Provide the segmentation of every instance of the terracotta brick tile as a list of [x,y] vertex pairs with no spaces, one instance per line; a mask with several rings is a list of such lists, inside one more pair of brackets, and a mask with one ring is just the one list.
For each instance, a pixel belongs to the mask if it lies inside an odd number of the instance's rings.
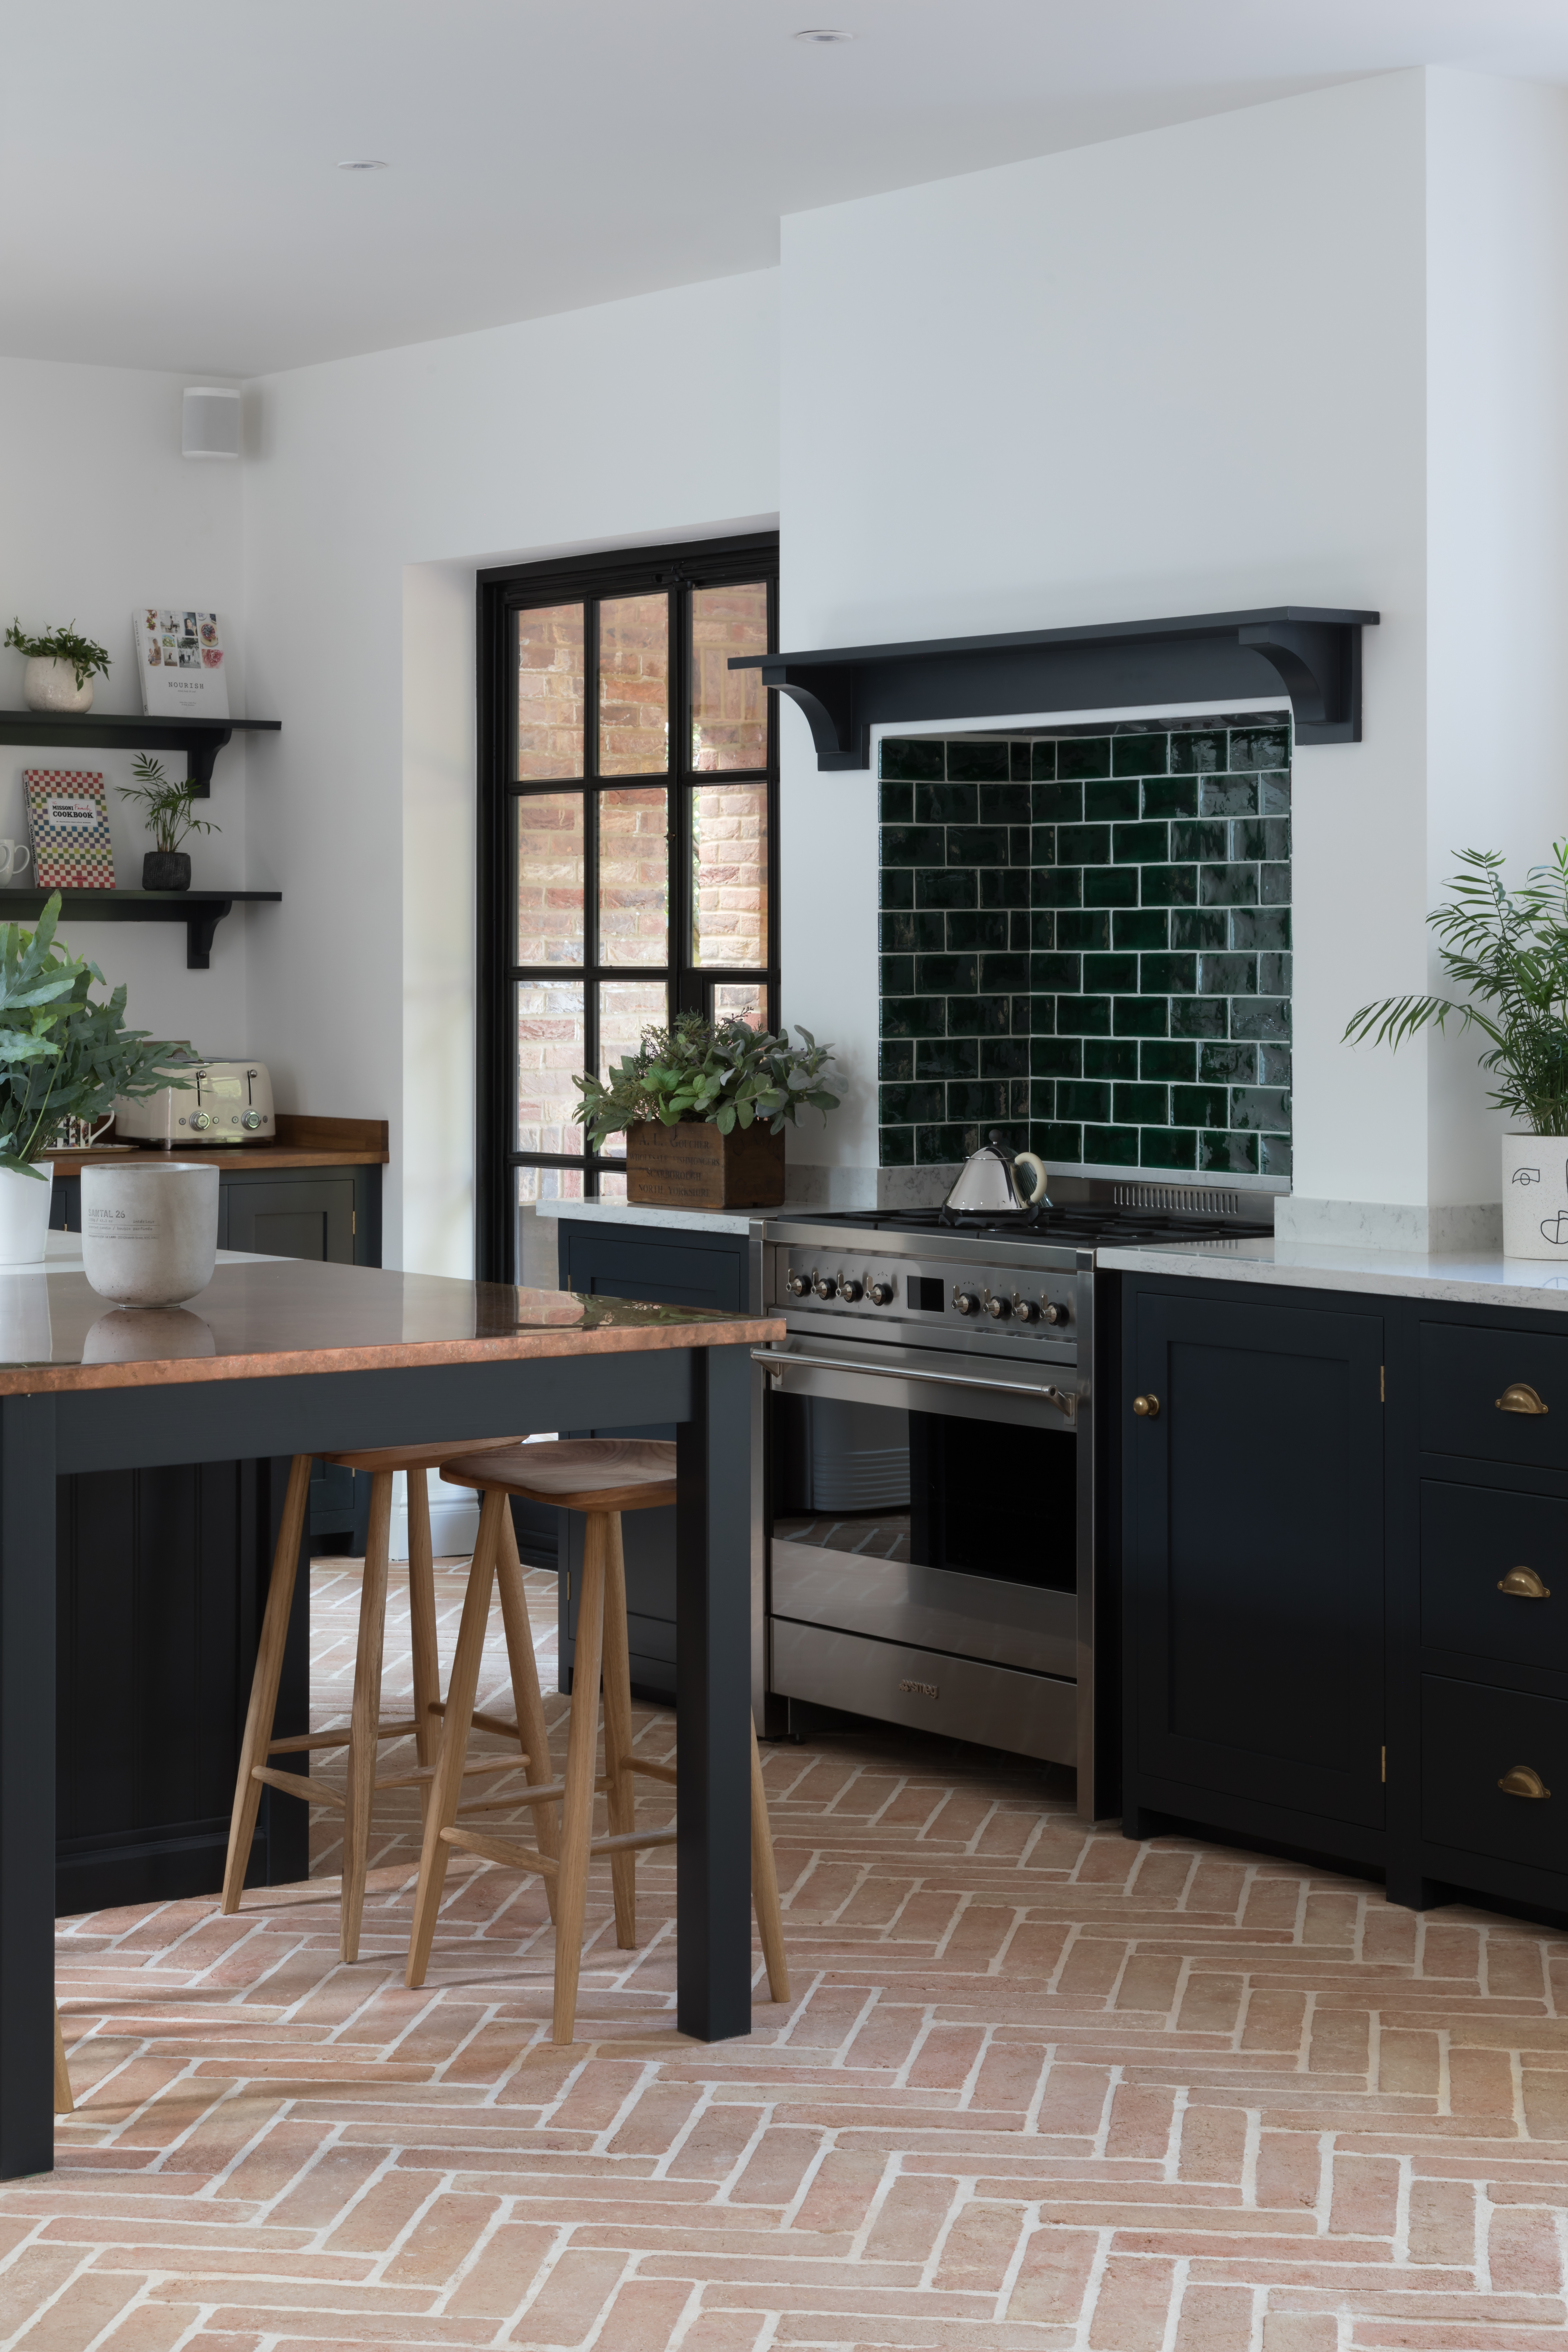
[[802,2231],[855,2231],[862,2226],[886,2169],[886,2158],[877,2149],[834,2149],[827,2155],[813,2179],[795,2219],[794,2229]]
[[1048,2062],[1045,2044],[993,2041],[982,2060],[969,2103],[970,2112],[996,2109],[1022,2115],[1035,2097]]
[[[78,2352],[104,2331],[137,2295],[141,2282],[134,2277],[89,2271],[67,2284],[54,2301],[31,2320],[22,2339],[29,2352]],[[8,2292],[0,2306],[8,2333],[19,2329],[26,2315],[23,2309],[13,2310]],[[9,2289],[10,2273],[0,2273],[0,2288]]]
[[936,1890],[915,1895],[905,1906],[890,1933],[894,1939],[902,1944],[924,1944],[934,1948],[952,1925],[958,1906],[957,1897],[949,1891]]
[[1002,2286],[1025,2221],[1022,2206],[974,2200],[965,2204],[945,2240],[934,2283],[938,2290],[965,2290],[994,2294]]
[[1171,2143],[1175,2116],[1175,2092],[1161,2088],[1143,2088],[1123,2083],[1114,2093],[1106,2147],[1108,2158],[1145,2157],[1155,2159],[1164,2158]]
[[599,2132],[612,2122],[631,2095],[640,2087],[641,2066],[601,2057],[589,2058],[577,2079],[571,2083],[550,2119],[553,2129]]
[[1126,1885],[1136,1862],[1138,1850],[1128,1841],[1116,1837],[1093,1836],[1088,1843],[1078,1869],[1078,1884],[1087,1886],[1121,1888]]
[[1164,2345],[1175,2273],[1173,2263],[1113,2254],[1106,2265],[1093,2309],[1087,2340],[1093,2352],[1159,2352]]
[[575,2251],[570,2248],[559,2258],[527,2310],[507,2333],[510,2343],[565,2346],[577,2345],[588,2334],[623,2275],[627,2258],[618,2252]]
[[1473,2050],[1452,2050],[1448,2067],[1451,2105],[1454,2116],[1474,2122],[1481,2118],[1494,2119],[1511,2127],[1515,2105],[1511,2071],[1505,2053]]
[[1311,2072],[1364,2075],[1369,2064],[1370,2017],[1364,2010],[1327,2009],[1320,2005],[1312,2021],[1308,2063]]
[[472,2251],[482,2233],[501,2210],[498,2199],[449,2193],[440,2194],[415,2224],[409,2237],[381,2274],[389,2285],[444,2284]]
[[1074,2002],[1109,1994],[1123,1966],[1125,1953],[1125,1944],[1103,1937],[1081,1937],[1073,1946],[1062,1964],[1056,1982],[1063,1997]]
[[1107,2068],[1075,2065],[1058,2059],[1050,2065],[1037,2126],[1040,2134],[1094,2135],[1100,2129],[1111,2081]]
[[1341,2341],[1337,2319],[1331,2314],[1310,2315],[1270,2312],[1264,2318],[1262,2336],[1262,2352],[1336,2352]]
[[1130,1958],[1116,1990],[1114,2005],[1117,2011],[1145,2010],[1166,2016],[1174,2005],[1182,1965],[1180,1954],[1141,1953]]
[[155,2305],[144,2304],[130,2308],[100,2340],[102,2352],[172,2352],[201,2317],[199,2305],[160,2303]]
[[1295,1992],[1255,1991],[1249,2004],[1241,2036],[1243,2051],[1296,2052],[1301,2045],[1305,2035],[1307,2005],[1304,1995]]
[[937,2025],[928,2033],[909,2071],[908,2081],[912,2090],[948,2089],[960,2090],[974,2069],[984,2046],[984,2035],[976,2028]]
[[1333,2158],[1330,2231],[1335,2232],[1391,2237],[1396,2226],[1400,2168],[1393,2160],[1337,2152]]
[[364,2188],[379,2168],[380,2158],[373,2149],[335,2144],[327,2147],[308,2171],[303,2173],[272,2210],[269,2218],[279,2226],[318,2228],[329,2226],[350,2199]]
[[361,2252],[375,2254],[386,2252],[402,2231],[406,2229],[435,2184],[428,2176],[395,2169],[375,2183],[324,2242],[330,2250],[343,2252]]
[[818,2131],[775,2126],[766,2130],[730,2192],[731,2204],[784,2207],[795,2197],[821,2141]]
[[1252,2292],[1247,2287],[1195,2284],[1188,2283],[1183,2294],[1172,2352],[1252,2352]]
[[1535,2138],[1568,2140],[1568,2076],[1535,2066],[1526,2066],[1523,2071],[1522,2093],[1526,2121],[1531,2133]]
[[1543,2209],[1511,2208],[1491,2213],[1487,2236],[1487,2254],[1491,2287],[1497,2292],[1557,2297],[1563,2284],[1553,2212]]
[[1480,1955],[1480,1932],[1476,1928],[1445,1924],[1436,1919],[1427,1920],[1421,1948],[1419,1972],[1424,1979],[1459,1979],[1470,1983],[1479,1979]]
[[1188,1979],[1176,2020],[1178,2032],[1233,2034],[1239,2013],[1244,1983],[1240,1976],[1222,1974],[1195,1968]]
[[1185,2180],[1238,2183],[1241,2181],[1248,2128],[1246,2115],[1239,2109],[1189,2105],[1181,2120],[1179,2175]]
[[[839,1921],[841,1928],[882,1927],[892,1919],[900,1903],[913,1888],[913,1882],[906,1879],[900,1881],[878,1875],[868,1879],[858,1888],[844,1907]],[[787,1922],[792,1915],[786,1913]]]
[[1378,2053],[1378,2089],[1436,2098],[1440,2085],[1441,2068],[1439,2042],[1435,2032],[1389,2029],[1385,2024],[1380,2036]]
[[899,2004],[884,1999],[879,2001],[855,2031],[844,2049],[847,2066],[898,2070],[907,2062],[923,2024],[923,2010],[916,2004]]
[[657,2158],[667,2153],[702,2098],[700,2089],[690,2084],[653,2082],[644,2085],[608,2146],[614,2156],[651,2155]]
[[706,2110],[665,2168],[670,2179],[721,2181],[732,2171],[762,2119],[762,2109],[749,2105],[713,2105]]
[[1070,1932],[1069,1927],[1033,1919],[1023,1922],[1015,1933],[1008,1953],[1008,1975],[1011,1980],[1038,1980],[1041,1985],[1051,1977],[1059,1964]]
[[1301,1887],[1297,1879],[1260,1875],[1254,1879],[1248,1893],[1242,1915],[1243,1923],[1249,1929],[1294,1930],[1301,1904]]
[[924,2263],[931,2254],[943,2224],[955,2201],[955,2183],[949,2179],[904,2174],[892,2182],[865,2242],[865,2256],[869,2261]]
[[1486,1937],[1486,1982],[1489,1994],[1493,1998],[1542,2000],[1547,1994],[1543,1951],[1540,1940],[1518,1938],[1492,1932]]
[[1475,2259],[1475,2191],[1468,2181],[1416,2178],[1411,2185],[1408,2244],[1412,2263],[1453,2265],[1470,2264]]

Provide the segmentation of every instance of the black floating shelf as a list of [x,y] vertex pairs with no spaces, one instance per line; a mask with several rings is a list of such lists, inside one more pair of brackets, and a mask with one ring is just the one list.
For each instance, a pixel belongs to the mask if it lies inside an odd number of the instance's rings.
[[998,719],[1012,713],[1240,700],[1285,690],[1291,703],[1297,741],[1310,745],[1361,740],[1361,630],[1381,619],[1377,612],[1302,607],[1277,607],[1222,614],[731,658],[731,669],[759,668],[764,685],[791,698],[808,717],[821,771],[866,769],[872,727],[924,721]]
[[[185,922],[187,929],[187,969],[207,970],[216,927],[236,903],[280,903],[282,892],[248,890],[158,892],[131,889],[61,889],[60,922]],[[40,888],[0,887],[0,921],[38,917],[52,893]]]
[[281,731],[280,719],[204,719],[103,712],[65,713],[0,710],[0,743],[75,747],[95,750],[117,749],[183,751],[187,754],[194,797],[209,797],[215,758],[235,732]]

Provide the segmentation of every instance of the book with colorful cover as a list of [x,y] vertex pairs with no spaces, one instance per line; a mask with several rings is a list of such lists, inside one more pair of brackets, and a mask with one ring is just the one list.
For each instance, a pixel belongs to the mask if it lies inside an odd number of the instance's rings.
[[213,611],[142,605],[133,612],[133,634],[145,715],[181,715],[225,719],[229,717],[225,659],[219,615]]
[[47,889],[114,888],[116,877],[103,775],[99,772],[31,769],[24,771],[28,821],[34,856],[34,877],[38,887]]

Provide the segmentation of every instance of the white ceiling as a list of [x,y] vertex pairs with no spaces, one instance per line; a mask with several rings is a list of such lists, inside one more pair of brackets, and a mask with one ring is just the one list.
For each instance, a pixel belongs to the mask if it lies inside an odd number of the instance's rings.
[[[773,263],[779,215],[1426,61],[1568,81],[1568,0],[206,0],[159,9],[115,0],[0,0],[0,353],[241,376],[549,313]],[[848,45],[805,47],[789,36],[813,23],[852,31]],[[340,158],[384,157],[385,172],[340,173]]]

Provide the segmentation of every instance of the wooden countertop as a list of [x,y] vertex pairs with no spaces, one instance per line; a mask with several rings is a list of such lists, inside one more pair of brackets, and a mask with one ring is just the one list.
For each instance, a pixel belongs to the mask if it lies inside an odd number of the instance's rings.
[[211,1156],[221,1168],[317,1168],[387,1163],[390,1155],[387,1121],[278,1112],[276,1117],[277,1140],[233,1145],[182,1144],[175,1152],[156,1147],[106,1145],[85,1150],[52,1151],[45,1155],[57,1175],[76,1175],[88,1164],[131,1164],[146,1160],[164,1163],[172,1157],[196,1159]]
[[208,1288],[182,1308],[117,1308],[92,1289],[81,1272],[27,1268],[0,1269],[0,1396],[233,1380],[774,1342],[786,1336],[781,1320],[298,1260],[220,1264]]

